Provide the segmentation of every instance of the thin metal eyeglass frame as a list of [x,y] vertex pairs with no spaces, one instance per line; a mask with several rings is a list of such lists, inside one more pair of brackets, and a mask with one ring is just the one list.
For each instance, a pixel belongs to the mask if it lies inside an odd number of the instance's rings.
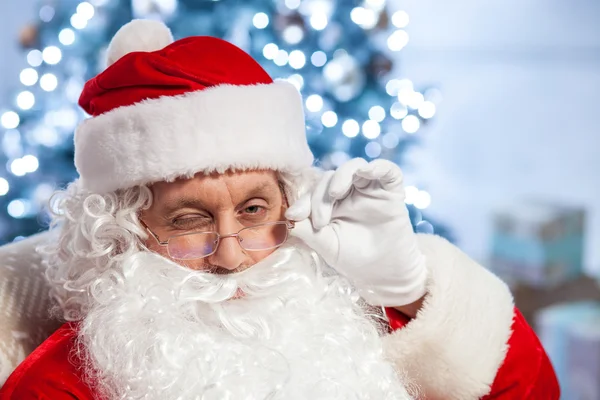
[[[284,244],[289,237],[289,231],[295,227],[295,222],[287,220],[283,221],[276,221],[259,224],[243,228],[236,233],[222,235],[215,231],[199,231],[179,234],[168,237],[165,241],[161,241],[158,235],[151,230],[143,220],[139,219],[140,222],[144,227],[154,238],[160,246],[167,247],[167,252],[172,259],[179,260],[186,260],[186,261],[202,259],[210,256],[216,252],[222,239],[232,237],[236,238],[241,248],[246,251],[262,251],[274,249]],[[203,256],[190,259],[181,259],[172,257],[168,249],[169,241],[173,238],[194,235],[196,234],[215,234],[217,237],[217,241],[212,252]],[[278,245],[263,249],[248,249],[243,246],[240,236],[241,232],[248,230],[265,226],[278,225],[282,225],[285,224],[287,229],[285,239]]]

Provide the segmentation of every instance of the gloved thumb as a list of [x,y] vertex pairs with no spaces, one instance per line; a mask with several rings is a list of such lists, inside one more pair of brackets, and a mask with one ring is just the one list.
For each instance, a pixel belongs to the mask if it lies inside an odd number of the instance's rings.
[[301,221],[308,218],[311,213],[311,197],[308,193],[303,195],[299,198],[287,209],[285,213],[285,217],[289,220],[294,221]]
[[327,225],[320,230],[316,230],[309,219],[302,220],[304,221],[297,222],[291,232],[291,235],[300,239],[319,254],[330,266],[334,266],[336,263],[339,251],[339,239],[334,229],[331,225]]

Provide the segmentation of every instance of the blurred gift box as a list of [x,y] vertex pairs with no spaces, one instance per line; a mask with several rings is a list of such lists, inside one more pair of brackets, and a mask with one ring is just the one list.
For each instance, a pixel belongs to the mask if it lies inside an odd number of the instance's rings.
[[588,319],[577,323],[568,329],[567,357],[568,385],[570,392],[570,399],[577,400],[600,400],[600,311]]
[[600,400],[600,302],[586,302],[564,303],[548,307],[539,311],[536,315],[535,320],[539,337],[551,360],[559,380],[561,388],[561,400]]
[[580,276],[583,270],[582,264],[583,254],[585,211],[579,208],[556,205],[545,202],[528,201],[501,208],[494,213],[491,246],[490,268],[509,284],[522,283],[539,287],[551,287]]

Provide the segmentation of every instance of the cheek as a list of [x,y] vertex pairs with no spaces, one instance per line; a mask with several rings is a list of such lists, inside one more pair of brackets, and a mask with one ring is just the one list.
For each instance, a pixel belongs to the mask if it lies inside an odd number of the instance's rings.
[[248,255],[250,259],[251,258],[253,264],[255,264],[261,261],[273,253],[276,249],[270,249],[272,250],[259,251],[247,252]]
[[162,246],[158,244],[154,238],[149,238],[144,241],[144,244],[149,250],[164,256],[168,258],[168,251],[166,246]]

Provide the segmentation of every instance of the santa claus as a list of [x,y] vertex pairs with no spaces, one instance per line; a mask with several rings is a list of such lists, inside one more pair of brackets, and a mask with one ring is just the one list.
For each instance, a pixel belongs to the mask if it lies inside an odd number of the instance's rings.
[[306,143],[302,102],[296,87],[285,81],[273,81],[257,62],[234,45],[213,37],[191,37],[173,42],[170,31],[160,22],[137,20],[123,26],[109,45],[107,69],[86,84],[79,103],[92,116],[78,127],[75,137],[75,161],[80,177],[56,197],[54,224],[59,238],[45,248],[49,262],[47,275],[66,323],[17,368],[0,393],[0,399],[157,399],[314,399],[559,399],[555,375],[538,340],[516,310],[507,286],[441,237],[414,234],[406,211],[402,172],[393,162],[353,159],[335,171],[323,172],[313,167],[313,157]]

